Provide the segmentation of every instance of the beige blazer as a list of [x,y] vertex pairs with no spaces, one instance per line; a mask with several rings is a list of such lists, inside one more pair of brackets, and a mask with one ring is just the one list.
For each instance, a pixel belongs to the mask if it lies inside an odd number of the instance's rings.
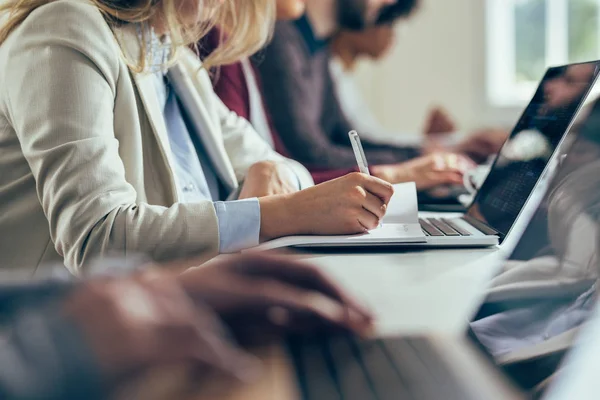
[[[136,60],[140,53],[137,36],[132,26],[112,30],[95,7],[84,0],[58,0],[34,11],[9,37],[0,50],[0,268],[28,268],[33,272],[46,262],[62,260],[73,273],[78,273],[90,257],[144,253],[159,261],[195,255],[207,259],[217,254],[219,241],[217,218],[211,201],[184,205],[178,202],[168,138],[163,116],[150,75],[130,73],[123,54]],[[231,191],[235,191],[251,165],[260,160],[275,160],[290,164],[305,187],[312,184],[310,174],[298,164],[275,153],[245,121],[227,109],[214,93],[209,77],[194,54],[187,50],[181,52],[171,72],[185,104],[224,185]]]

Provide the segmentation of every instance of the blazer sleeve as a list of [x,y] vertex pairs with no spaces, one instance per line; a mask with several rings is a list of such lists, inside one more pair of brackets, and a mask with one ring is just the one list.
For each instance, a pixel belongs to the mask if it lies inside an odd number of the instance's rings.
[[114,37],[99,11],[91,4],[66,1],[59,1],[41,7],[32,13],[3,45],[9,46],[3,88],[8,115],[36,183],[39,200],[49,223],[51,237],[59,254],[63,256],[67,267],[74,273],[79,273],[89,257],[110,255],[126,257],[130,253],[144,253],[157,260],[196,256],[208,259],[218,253],[218,223],[212,202],[189,204],[176,204],[170,207],[157,206],[139,202],[135,189],[127,182],[113,125],[116,90],[120,77],[119,49]]

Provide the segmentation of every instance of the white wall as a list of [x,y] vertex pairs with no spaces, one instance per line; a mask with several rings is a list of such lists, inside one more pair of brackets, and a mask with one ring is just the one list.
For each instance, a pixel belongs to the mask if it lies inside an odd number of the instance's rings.
[[453,115],[461,128],[467,130],[487,125],[514,123],[518,116],[515,110],[493,110],[486,105],[484,84],[485,60],[485,0],[422,0],[420,10],[409,21],[401,22],[406,28],[400,27],[397,44],[388,58],[376,64],[369,62],[362,63],[357,72],[357,78],[367,99],[385,126],[391,129],[420,132],[428,109],[435,105],[443,106]]

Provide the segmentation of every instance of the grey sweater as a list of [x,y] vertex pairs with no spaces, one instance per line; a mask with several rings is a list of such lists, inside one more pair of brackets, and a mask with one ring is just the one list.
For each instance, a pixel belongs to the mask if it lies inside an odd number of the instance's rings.
[[[270,45],[260,54],[257,66],[263,82],[265,101],[272,115],[274,125],[291,156],[309,168],[316,169],[336,169],[353,168],[357,164],[347,134],[352,128],[341,109],[333,87],[333,82],[328,65],[330,54],[327,44],[315,38],[307,18],[294,22],[281,22],[277,24],[274,38]],[[363,141],[367,158],[371,165],[398,163],[417,156],[420,152],[415,148],[404,148],[375,144]]]

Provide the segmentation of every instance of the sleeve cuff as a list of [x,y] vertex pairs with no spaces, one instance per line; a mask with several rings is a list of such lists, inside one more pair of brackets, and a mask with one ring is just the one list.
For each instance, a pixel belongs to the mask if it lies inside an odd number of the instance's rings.
[[219,202],[213,203],[217,214],[219,230],[219,249],[220,253],[234,253],[252,247],[258,246],[260,235],[260,221],[261,217],[260,208],[260,204],[257,198],[233,201]]

